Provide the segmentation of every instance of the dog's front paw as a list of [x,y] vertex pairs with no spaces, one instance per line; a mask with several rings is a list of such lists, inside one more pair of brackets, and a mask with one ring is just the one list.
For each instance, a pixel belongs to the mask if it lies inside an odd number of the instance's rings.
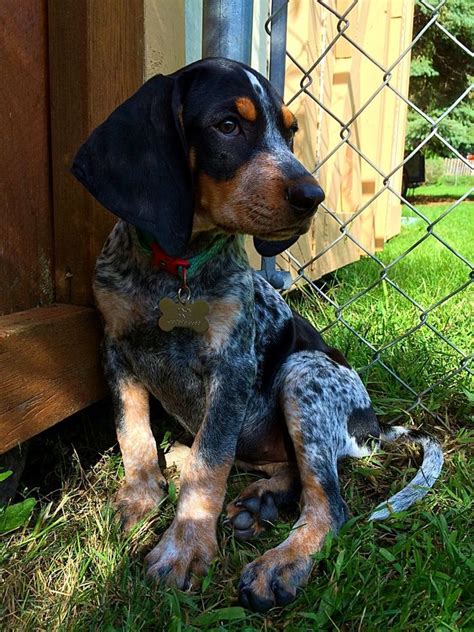
[[123,483],[117,494],[115,501],[115,506],[119,514],[122,526],[125,531],[129,531],[135,524],[146,516],[150,512],[157,507],[167,494],[167,484],[163,476],[149,484],[141,483]]
[[295,599],[298,588],[306,584],[312,567],[312,559],[308,556],[292,556],[290,551],[281,550],[277,548],[268,551],[262,556],[249,564],[243,570],[239,586],[239,600],[244,607],[259,612],[265,612],[274,606],[284,606]]
[[193,578],[202,577],[207,573],[209,566],[217,551],[217,543],[214,526],[194,522],[190,520],[175,520],[165,533],[157,546],[146,556],[145,561],[147,568],[147,576],[152,579],[182,590],[187,590],[193,586]]

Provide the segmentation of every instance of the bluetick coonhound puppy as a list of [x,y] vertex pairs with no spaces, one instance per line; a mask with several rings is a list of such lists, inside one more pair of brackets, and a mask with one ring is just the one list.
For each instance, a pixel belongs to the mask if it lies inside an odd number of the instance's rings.
[[[327,346],[311,324],[292,311],[278,293],[249,266],[240,234],[253,235],[258,252],[270,256],[282,251],[308,230],[313,216],[324,195],[316,180],[291,153],[297,121],[265,78],[247,66],[225,59],[206,59],[168,76],[154,76],[93,132],[76,157],[72,172],[105,207],[121,218],[110,235],[97,262],[94,282],[95,296],[105,324],[104,363],[116,410],[117,432],[125,469],[125,481],[117,496],[125,527],[131,527],[166,496],[166,482],[158,464],[156,444],[149,426],[149,392],[194,436],[190,455],[181,474],[181,489],[175,519],[146,560],[149,576],[182,589],[190,587],[193,577],[204,575],[217,550],[216,525],[223,504],[228,473],[235,460],[266,476],[246,488],[226,509],[237,538],[251,538],[277,517],[278,508],[293,497],[300,499],[301,514],[287,540],[246,566],[240,581],[240,600],[245,606],[260,611],[290,602],[309,576],[313,557],[329,531],[338,529],[348,516],[339,488],[337,462],[340,457],[365,455],[372,449],[368,442],[404,438],[424,445],[424,464],[411,483],[370,516],[378,520],[406,507],[425,494],[440,472],[443,455],[435,441],[400,427],[381,430],[362,382],[338,351]],[[199,333],[187,326],[165,331],[158,325],[161,298],[174,300],[182,287],[209,305],[209,329]]]

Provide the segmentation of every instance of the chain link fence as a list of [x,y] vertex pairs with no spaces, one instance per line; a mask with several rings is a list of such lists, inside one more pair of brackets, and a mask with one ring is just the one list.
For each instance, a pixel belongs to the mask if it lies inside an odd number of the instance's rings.
[[[379,412],[391,421],[408,415],[416,424],[426,416],[431,418],[430,425],[444,423],[455,406],[457,410],[468,392],[472,377],[472,357],[470,350],[472,264],[468,261],[470,253],[453,244],[445,228],[447,218],[456,214],[474,230],[472,212],[466,205],[474,190],[468,186],[462,195],[431,211],[402,196],[400,182],[404,165],[415,155],[431,146],[435,141],[472,172],[473,164],[443,134],[443,124],[460,105],[470,103],[472,86],[462,89],[453,102],[435,117],[425,112],[414,99],[403,93],[392,79],[398,67],[416,53],[418,45],[431,29],[436,29],[457,48],[467,64],[472,64],[473,52],[453,35],[443,22],[443,2],[431,4],[422,0],[417,3],[422,20],[415,27],[411,41],[387,67],[364,48],[350,29],[352,16],[367,0],[340,2],[319,0],[313,3],[324,18],[335,22],[335,35],[325,43],[321,37],[316,57],[305,65],[286,49],[286,71],[299,72],[299,87],[291,94],[285,93],[286,103],[293,108],[302,98],[314,102],[321,117],[338,126],[339,138],[336,144],[321,152],[321,143],[317,144],[313,173],[320,178],[328,162],[336,153],[350,149],[379,176],[380,186],[347,217],[325,201],[317,212],[326,214],[337,227],[337,236],[306,260],[299,260],[292,251],[284,255],[293,275],[293,284],[287,295],[316,325],[328,341],[341,347],[366,380]],[[425,136],[395,164],[383,168],[362,150],[353,126],[383,91],[389,91],[425,123]],[[311,87],[325,75],[320,70],[339,43],[350,46],[353,54],[368,62],[379,78],[377,87],[346,120],[334,112],[325,100]],[[356,219],[371,211],[382,194],[392,196],[403,210],[401,235],[392,239],[401,243],[395,255],[390,240],[379,253],[368,247],[352,229]],[[316,280],[309,272],[317,261],[340,244],[354,244],[363,255],[359,261]],[[272,12],[265,25],[268,36],[277,35],[281,47],[281,23],[286,25],[288,2],[283,0],[272,4]],[[438,278],[435,290],[430,298],[418,296],[425,278]],[[406,229],[412,225],[418,228],[414,236]],[[438,269],[438,263],[445,254],[442,269]]]

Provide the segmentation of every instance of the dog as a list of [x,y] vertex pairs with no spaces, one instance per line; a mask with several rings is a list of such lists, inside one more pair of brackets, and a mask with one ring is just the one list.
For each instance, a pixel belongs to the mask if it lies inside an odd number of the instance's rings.
[[317,181],[292,153],[297,121],[270,83],[260,74],[242,63],[211,57],[192,64],[168,76],[155,75],[93,131],[74,159],[72,173],[102,205],[120,218],[97,260],[93,286],[106,331],[103,346],[104,369],[115,407],[117,433],[126,477],[116,499],[126,529],[132,526],[165,498],[167,485],[158,463],[156,444],[149,424],[149,393],[195,438],[180,477],[180,492],[175,519],[146,559],[148,577],[183,590],[206,572],[217,551],[216,526],[223,505],[228,475],[233,464],[263,474],[227,506],[227,519],[237,538],[251,539],[277,519],[278,509],[293,499],[300,501],[300,515],[287,540],[244,567],[239,586],[240,603],[260,612],[291,602],[310,575],[313,557],[330,531],[336,532],[349,516],[338,482],[337,463],[341,457],[367,455],[383,441],[406,440],[423,445],[423,464],[411,483],[372,513],[371,520],[381,519],[421,498],[440,473],[443,457],[437,441],[404,427],[380,428],[363,383],[340,352],[328,346],[312,325],[290,309],[279,293],[248,265],[242,235],[252,235],[259,254],[273,256],[287,248],[307,231],[324,194]]

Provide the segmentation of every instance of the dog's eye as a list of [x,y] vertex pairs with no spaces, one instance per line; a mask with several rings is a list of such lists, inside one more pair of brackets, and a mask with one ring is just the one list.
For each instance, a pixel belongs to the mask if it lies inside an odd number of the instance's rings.
[[298,126],[296,123],[290,127],[289,130],[288,146],[293,153],[294,150],[294,137],[296,133],[298,130]]
[[231,118],[227,118],[222,121],[217,125],[217,129],[221,132],[226,135],[236,135],[240,132],[240,128],[239,124],[236,119]]

